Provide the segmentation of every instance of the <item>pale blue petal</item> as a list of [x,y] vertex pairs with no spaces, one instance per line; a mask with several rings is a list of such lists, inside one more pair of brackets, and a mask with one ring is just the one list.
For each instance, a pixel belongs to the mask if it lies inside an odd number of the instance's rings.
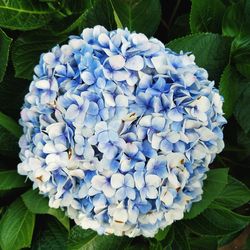
[[171,152],[173,149],[173,144],[171,143],[166,139],[162,140],[160,144],[160,148],[163,152],[168,153],[166,152]]
[[98,135],[98,141],[102,143],[106,143],[109,142],[109,135],[108,131],[102,131],[104,132],[100,132]]
[[179,113],[177,109],[175,108],[173,109],[171,109],[168,113],[169,120],[170,119],[173,121],[179,122],[183,120],[183,114]]
[[131,70],[138,71],[142,70],[144,66],[144,61],[142,57],[138,55],[136,55],[126,60],[125,66],[126,68]]
[[126,197],[126,188],[122,187],[123,188],[119,188],[116,192],[115,196],[117,200],[121,201],[125,199]]
[[127,187],[126,190],[126,195],[130,200],[134,200],[136,197],[136,192],[134,188]]
[[91,85],[94,84],[96,80],[93,74],[87,71],[85,71],[81,73],[81,77],[84,83],[89,84],[87,85]]
[[97,104],[93,102],[91,102],[89,103],[88,112],[87,110],[88,114],[94,115],[97,115],[99,113],[99,109]]
[[154,117],[152,120],[152,128],[158,131],[162,131],[164,129],[165,125],[165,118],[163,117],[158,116],[160,117]]
[[75,104],[71,104],[73,105],[70,105],[65,114],[65,119],[73,121],[79,114],[79,109],[77,105]]
[[134,179],[136,188],[139,190],[143,188],[145,184],[144,177],[144,173],[141,171],[136,171],[134,174]]
[[111,67],[115,70],[118,70],[124,67],[125,65],[125,60],[123,56],[121,55],[117,55],[109,57],[109,63]]

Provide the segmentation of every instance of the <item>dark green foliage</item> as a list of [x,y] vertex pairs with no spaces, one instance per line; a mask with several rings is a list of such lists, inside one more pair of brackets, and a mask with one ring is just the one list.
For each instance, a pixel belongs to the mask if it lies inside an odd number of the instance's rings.
[[[70,0],[0,0],[0,164],[0,250],[32,249],[89,250],[123,249],[128,250],[138,249],[167,250],[215,250],[220,246],[230,243],[250,222],[250,216],[248,216],[250,196],[248,171],[250,166],[250,18],[250,0],[194,0],[190,1],[172,0],[88,0],[84,1]],[[186,213],[184,219],[162,230],[152,240],[141,237],[131,239],[126,237],[100,236],[90,230],[84,230],[77,226],[65,216],[63,211],[49,208],[47,199],[39,195],[37,190],[31,190],[31,183],[16,173],[18,154],[18,139],[21,133],[17,122],[23,99],[33,75],[33,68],[38,62],[40,54],[48,51],[55,45],[65,42],[69,35],[80,34],[83,28],[92,27],[98,23],[110,30],[120,27],[126,27],[130,30],[144,33],[159,39],[173,50],[194,53],[198,65],[208,70],[210,80],[214,80],[225,100],[223,109],[228,120],[225,130],[225,149],[216,159],[204,183],[203,199],[199,203],[195,203],[190,211]],[[244,249],[249,249],[248,241]]]

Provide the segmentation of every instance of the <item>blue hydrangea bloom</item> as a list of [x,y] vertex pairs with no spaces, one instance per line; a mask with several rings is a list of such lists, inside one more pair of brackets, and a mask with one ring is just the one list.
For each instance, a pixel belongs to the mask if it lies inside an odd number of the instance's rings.
[[189,53],[176,53],[167,48],[158,40],[154,38],[148,39],[145,35],[120,29],[109,32],[102,25],[84,29],[80,36],[71,36],[68,44],[54,47],[50,52],[42,54],[39,63],[34,70],[34,76],[22,109],[20,122],[24,133],[20,140],[20,154],[21,162],[18,166],[18,173],[25,175],[34,183],[33,188],[38,188],[40,193],[48,197],[50,207],[63,209],[80,227],[94,229],[100,234],[126,235],[130,237],[141,235],[152,237],[161,229],[182,218],[185,211],[190,210],[192,203],[201,200],[203,183],[209,165],[224,146],[222,128],[226,121],[223,117],[222,104],[223,100],[214,86],[214,82],[209,80],[206,70],[197,66],[194,61],[195,57]]

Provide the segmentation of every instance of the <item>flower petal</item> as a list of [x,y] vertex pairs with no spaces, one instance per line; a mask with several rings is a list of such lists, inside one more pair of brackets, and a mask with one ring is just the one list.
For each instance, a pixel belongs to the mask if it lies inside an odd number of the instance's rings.
[[126,60],[125,66],[126,68],[131,70],[138,71],[142,70],[144,66],[144,61],[142,57],[138,55],[134,55],[136,56],[130,57],[130,58]]
[[118,70],[124,67],[125,65],[125,60],[123,56],[121,55],[117,55],[109,57],[109,63],[111,67],[115,70]]
[[125,177],[124,175],[120,173],[115,173],[117,174],[113,174],[111,177],[111,186],[116,189],[117,189],[123,186],[124,185],[124,181]]

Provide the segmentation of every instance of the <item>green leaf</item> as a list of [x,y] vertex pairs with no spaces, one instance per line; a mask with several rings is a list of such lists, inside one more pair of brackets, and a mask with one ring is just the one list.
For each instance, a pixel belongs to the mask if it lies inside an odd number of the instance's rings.
[[150,240],[150,243],[149,250],[163,250],[161,243],[158,241],[156,241]]
[[95,0],[90,2],[90,4],[87,9],[82,12],[79,16],[75,15],[65,18],[59,21],[54,23],[46,29],[38,30],[32,32],[28,32],[24,33],[14,42],[12,52],[12,59],[15,70],[15,76],[18,77],[28,79],[32,79],[33,71],[34,68],[39,62],[40,55],[45,52],[47,52],[56,45],[66,41],[69,35],[72,35],[72,31],[73,32],[81,33],[83,28],[88,27],[94,26],[98,24],[103,25],[108,28],[112,29],[114,26],[114,20],[113,16],[112,9],[108,0]]
[[18,146],[18,138],[13,135],[6,129],[0,125],[0,154],[4,155],[5,156],[9,156],[13,158],[17,158],[18,156],[19,147]]
[[93,27],[96,25],[101,25],[105,27],[109,30],[112,30],[116,28],[115,21],[113,14],[113,10],[111,4],[109,0],[93,0],[95,1],[91,1],[91,6],[88,10],[87,14],[86,23],[84,27],[81,28],[89,27]]
[[218,243],[218,245],[219,247],[224,246],[230,243],[241,234],[241,231],[238,232],[230,234],[224,236],[219,238]]
[[244,76],[249,79],[250,79],[250,63],[240,63],[236,64],[236,67],[239,72]]
[[0,190],[11,190],[9,189],[19,188],[27,186],[27,185],[25,182],[25,178],[22,176],[18,174],[16,170],[0,170]]
[[161,19],[161,6],[159,0],[125,0],[127,1],[121,0],[111,0],[114,10],[120,22],[119,26],[126,27],[131,31],[141,32],[149,36],[154,34],[155,30],[156,31]]
[[226,185],[227,183],[228,173],[228,169],[224,168],[220,168],[222,169],[214,169],[207,172],[207,178],[204,182],[204,186],[203,191],[202,200],[198,202],[193,204],[191,210],[187,213],[186,213],[184,218],[187,219],[191,219],[195,217],[205,210],[215,199],[222,191]]
[[21,199],[17,199],[16,201],[11,204],[1,219],[0,224],[0,244],[3,250],[17,250],[26,247],[30,247],[31,243],[32,237],[35,221],[35,215],[30,212],[25,206]]
[[228,179],[228,183],[226,186],[220,194],[216,199],[215,202],[220,205],[226,207],[230,209],[234,209],[241,206],[250,201],[250,191],[248,187],[243,183],[231,176],[230,175]]
[[29,210],[30,211],[35,214],[48,214],[53,216],[58,219],[65,228],[69,230],[69,220],[68,218],[62,210],[58,209],[50,208],[48,205],[48,199],[47,199],[40,194],[39,194],[37,190],[31,190],[31,189],[22,195],[22,199],[24,203]]
[[37,235],[33,239],[32,250],[49,250],[47,249],[56,250],[62,250],[66,249],[67,240],[68,236],[68,231],[56,220],[50,217],[44,224],[47,224],[43,227],[41,227],[40,231],[38,231]]
[[7,116],[1,112],[0,113],[0,126],[1,126],[7,130],[13,135],[18,138],[21,136],[22,132],[21,127],[11,118]]
[[203,236],[205,237],[193,238],[189,240],[190,244],[192,250],[217,250],[218,248],[217,238],[215,237],[211,237]]
[[[250,134],[246,134],[242,129],[239,129],[237,132],[237,144],[239,145],[240,149],[240,150],[237,155],[239,159],[239,160],[243,160],[250,156]],[[238,148],[237,146],[236,151]]]
[[239,0],[237,1],[233,1],[232,5],[227,8],[224,15],[223,20],[223,27],[222,25],[223,30],[223,34],[225,35],[234,37],[238,35],[249,35],[250,17],[249,12],[250,14],[250,1],[248,0]]
[[183,249],[187,250],[191,250],[190,247],[187,236],[186,232],[185,227],[183,224],[178,222],[174,224],[174,232],[175,236],[172,244],[171,245],[173,250],[183,250]]
[[192,33],[204,32],[208,32],[221,33],[221,29],[222,19],[224,14],[225,8],[224,4],[219,0],[202,0],[204,1],[196,0],[191,0],[192,4],[190,16],[190,25]]
[[112,30],[115,26],[115,21],[113,15],[113,10],[109,1],[107,0],[89,0],[85,1],[83,6],[81,6],[81,12],[76,14],[75,12],[71,15],[64,18],[60,20],[60,19],[54,22],[48,26],[48,29],[52,31],[53,34],[60,35],[71,35],[75,34],[77,35],[81,33],[84,28],[89,27],[93,27],[96,25],[101,25],[106,27],[107,29]]
[[205,68],[209,72],[210,79],[214,79],[219,82],[220,76],[225,67],[228,63],[229,59],[230,47],[230,38],[229,40],[217,34],[207,33],[201,33],[197,34],[190,35],[171,41],[165,46],[177,52],[183,51],[186,52],[191,52],[195,55],[196,59],[196,63],[201,67]]
[[223,35],[233,37],[237,35],[241,30],[242,26],[244,22],[244,0],[243,1],[239,1],[227,7],[227,8],[223,17],[222,26],[222,31]]
[[219,86],[220,93],[224,98],[223,110],[227,118],[230,117],[233,113],[235,106],[236,103],[240,95],[240,91],[241,77],[237,71],[233,66],[229,65],[225,68],[225,69],[221,77],[221,78]]
[[250,70],[249,72],[250,66],[249,58],[250,54],[250,35],[244,35],[240,34],[233,40],[232,47],[232,57],[233,61],[236,65],[237,70],[244,76],[249,79],[250,79]]
[[12,41],[12,39],[7,36],[2,30],[1,28],[0,31],[0,56],[1,54],[0,61],[0,82],[2,81],[5,73],[8,62],[9,53],[10,45]]
[[60,14],[60,15],[55,16],[57,17],[53,19],[53,22],[51,22],[47,25],[46,26],[47,31],[45,30],[44,32],[50,32],[54,35],[66,34],[71,35],[80,33],[86,22],[86,14],[95,0],[86,0],[84,1],[56,1],[49,3],[48,4],[51,9],[56,10],[54,11],[59,10]]
[[20,109],[23,103],[24,97],[24,96],[28,91],[28,86],[29,88],[27,81],[23,79],[19,79],[14,77],[14,70],[11,63],[10,63],[7,68],[3,81],[0,85],[0,110],[5,114],[13,118],[17,121],[20,117]]
[[229,234],[240,231],[248,225],[250,221],[250,217],[240,215],[222,207],[212,207],[207,209],[201,214],[192,220],[186,220],[184,223],[194,232],[200,235],[217,236],[221,236]]
[[250,115],[249,117],[250,104],[249,99],[250,101],[250,84],[248,84],[248,85],[243,92],[238,100],[236,105],[234,115],[235,113],[235,117],[239,124],[245,132],[247,134],[250,130]]
[[232,55],[235,63],[242,63],[247,62],[247,60],[250,54],[250,35],[239,34],[233,41],[232,46]]
[[42,52],[48,52],[51,48],[57,44],[67,39],[67,35],[54,35],[54,34],[44,30],[37,31],[24,33],[14,42],[12,50],[12,59],[15,70],[15,76],[18,77],[28,79],[32,79],[33,71],[34,67],[39,63],[39,59]]
[[185,15],[178,16],[174,22],[169,32],[168,37],[169,35],[169,40],[172,40],[179,37],[187,35],[191,33],[190,29],[189,20],[189,15],[187,14],[183,14]]
[[174,227],[172,226],[168,226],[171,228],[168,231],[167,235],[165,237],[161,242],[161,243],[164,248],[164,250],[166,250],[170,248],[171,250],[171,246],[175,238],[175,234]]
[[160,229],[156,235],[153,237],[158,241],[162,241],[167,235],[168,234],[171,227],[169,226],[167,227],[163,230]]
[[108,250],[125,248],[129,245],[130,239],[126,237],[118,237],[111,235],[107,236],[103,236],[97,235],[94,231],[90,230],[84,230],[78,226],[74,226],[71,231],[70,234],[68,245],[68,249],[73,250],[88,250],[97,249]]
[[116,22],[117,28],[118,28],[122,29],[123,27],[123,26],[115,10],[113,10],[115,22]]
[[32,0],[22,0],[14,1],[0,0],[0,26],[6,28],[16,30],[29,30],[36,29],[43,26],[48,23],[51,19],[54,12],[50,9],[49,9],[47,4]]

